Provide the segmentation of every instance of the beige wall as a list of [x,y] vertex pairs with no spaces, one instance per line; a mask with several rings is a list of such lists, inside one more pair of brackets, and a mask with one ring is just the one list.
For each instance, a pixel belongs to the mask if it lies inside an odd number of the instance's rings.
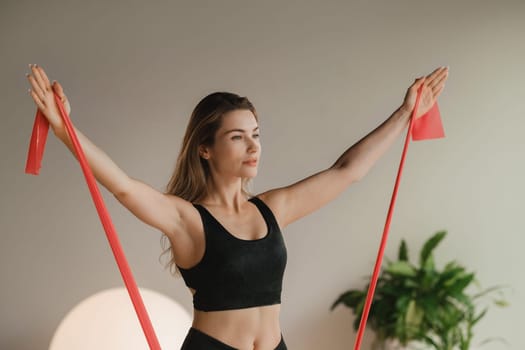
[[[455,258],[477,272],[482,285],[510,284],[509,309],[492,309],[477,328],[478,341],[486,336],[504,336],[515,350],[525,348],[521,326],[524,311],[523,246],[524,151],[525,9],[524,1],[237,1],[145,2],[131,1],[1,1],[0,6],[1,143],[0,340],[0,349],[46,349],[58,322],[76,303],[99,290],[121,285],[121,280],[77,162],[51,133],[40,177],[24,175],[25,159],[35,111],[25,78],[28,63],[40,64],[64,86],[73,106],[72,121],[128,173],[160,189],[167,184],[190,112],[204,95],[221,89],[251,97],[261,116],[263,158],[255,186],[256,192],[288,184],[330,166],[344,150],[382,122],[401,102],[406,89],[416,76],[423,75],[439,65],[450,65],[450,78],[439,102],[447,138],[411,144],[392,226],[387,255],[392,257],[402,236],[407,239],[414,255],[425,238],[439,229],[448,229],[449,235],[437,252],[438,264]],[[370,173],[328,206],[288,227],[284,233],[290,255],[283,290],[282,328],[290,350],[349,349],[353,343],[352,314],[342,306],[329,313],[329,306],[342,291],[361,286],[372,269],[402,150],[404,133]],[[104,197],[139,285],[170,295],[191,311],[191,298],[181,279],[173,279],[158,263],[160,233],[138,221],[103,188]],[[494,342],[483,349],[503,349],[503,345]]]

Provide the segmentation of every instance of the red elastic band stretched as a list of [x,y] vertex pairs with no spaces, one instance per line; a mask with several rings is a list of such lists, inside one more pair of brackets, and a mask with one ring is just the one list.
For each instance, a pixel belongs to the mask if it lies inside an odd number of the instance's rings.
[[[96,180],[89,166],[70,120],[59,97],[54,93],[55,100],[68,133],[73,143],[75,151],[79,160],[99,216],[123,279],[145,335],[150,348],[156,350],[161,349],[137,286],[127,261],[109,214],[106,208],[96,182]],[[36,115],[27,159],[25,172],[29,174],[38,175],[40,169],[48,133],[49,124],[42,112],[38,109]]]
[[354,350],[359,350],[362,340],[367,321],[373,298],[383,258],[384,252],[387,242],[388,234],[396,200],[400,181],[408,147],[411,135],[413,140],[423,140],[444,137],[444,133],[440,117],[438,106],[436,102],[427,113],[416,120],[416,112],[419,106],[423,85],[421,85],[418,92],[414,109],[413,109],[407,134],[395,185],[391,200],[389,209],[373,273],[362,313],[357,335],[354,345]]

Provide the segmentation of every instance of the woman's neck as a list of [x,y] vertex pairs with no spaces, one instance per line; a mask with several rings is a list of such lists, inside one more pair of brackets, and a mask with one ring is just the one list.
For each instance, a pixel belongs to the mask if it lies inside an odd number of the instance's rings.
[[228,212],[237,213],[241,211],[241,209],[247,200],[246,196],[242,190],[242,180],[237,177],[234,181],[230,181],[220,180],[222,181],[210,180],[208,183],[208,187],[207,194],[201,202],[203,204],[208,206],[219,207]]

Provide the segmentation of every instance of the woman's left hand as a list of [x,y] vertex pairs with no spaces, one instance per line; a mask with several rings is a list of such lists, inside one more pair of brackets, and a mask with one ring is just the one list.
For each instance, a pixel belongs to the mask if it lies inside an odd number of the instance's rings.
[[448,76],[448,67],[440,67],[427,76],[417,79],[408,89],[403,102],[402,108],[411,113],[414,108],[418,90],[421,85],[423,85],[422,94],[417,113],[416,119],[427,113],[436,102],[443,89]]

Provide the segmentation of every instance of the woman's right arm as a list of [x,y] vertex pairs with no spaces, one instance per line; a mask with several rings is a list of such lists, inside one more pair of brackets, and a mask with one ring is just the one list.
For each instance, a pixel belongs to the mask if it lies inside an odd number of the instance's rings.
[[[162,193],[137,179],[128,176],[123,170],[119,168],[107,154],[88,139],[84,134],[74,127],[75,132],[84,152],[85,156],[96,179],[101,184],[114,195],[117,200],[129,210],[138,218],[145,223],[158,229],[167,235],[171,235],[176,232],[180,232],[180,217],[178,207],[186,202],[181,198],[171,195]],[[55,131],[55,135],[69,148],[73,155],[78,159],[71,140],[64,127]]]
[[[116,197],[118,201],[122,204],[143,222],[158,229],[168,236],[179,235],[185,231],[181,221],[180,212],[190,204],[180,197],[163,193],[140,181],[130,177],[112,161],[110,157],[93,143],[74,126],[75,132],[91,169],[97,181],[101,184]],[[47,118],[54,133],[70,150],[74,156],[78,159],[71,140],[60,117],[53,95],[54,90],[66,105],[67,99],[60,85],[56,82],[52,88],[42,67],[31,67],[33,74],[27,76],[33,88],[31,94],[38,107]],[[70,113],[70,106],[65,110]]]
[[[80,131],[75,126],[74,129],[83,150],[90,167],[97,181],[105,187],[109,191],[116,196],[129,191],[130,183],[130,179],[127,174],[118,167],[106,153],[94,144]],[[70,137],[65,128],[53,129],[54,133],[70,150],[73,155],[78,159]]]

